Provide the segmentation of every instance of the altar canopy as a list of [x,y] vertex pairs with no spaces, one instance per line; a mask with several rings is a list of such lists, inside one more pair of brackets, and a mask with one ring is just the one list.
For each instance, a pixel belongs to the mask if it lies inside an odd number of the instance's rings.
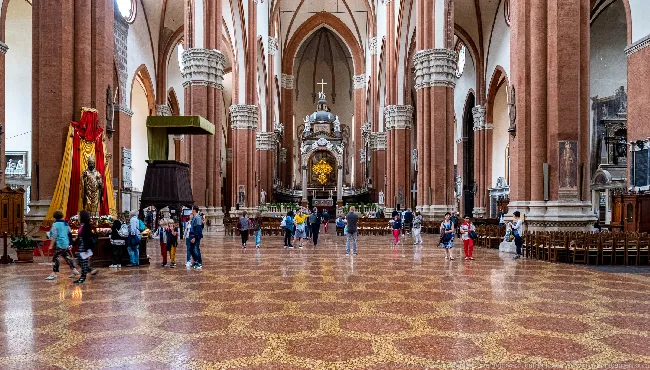
[[53,213],[57,210],[61,210],[67,219],[77,214],[83,207],[83,192],[81,188],[81,175],[88,167],[88,158],[93,154],[96,159],[96,170],[102,175],[103,191],[99,214],[116,216],[115,200],[112,191],[111,175],[110,168],[105,157],[104,130],[98,125],[97,110],[92,108],[82,108],[80,122],[69,122],[68,133],[60,171],[51,203],[44,221],[44,226],[49,226],[53,221]]

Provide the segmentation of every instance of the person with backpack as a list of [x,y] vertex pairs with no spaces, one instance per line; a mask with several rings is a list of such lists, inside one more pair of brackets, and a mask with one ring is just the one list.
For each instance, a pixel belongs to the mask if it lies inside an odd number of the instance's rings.
[[190,230],[189,234],[191,251],[191,255],[194,261],[193,269],[198,270],[202,270],[202,258],[200,250],[200,242],[203,237],[203,222],[202,218],[199,214],[199,207],[195,205],[192,210],[192,217]]
[[71,231],[69,226],[65,220],[63,220],[63,213],[60,211],[55,211],[53,215],[55,220],[50,231],[51,243],[49,248],[54,250],[52,259],[53,263],[53,271],[49,276],[44,279],[48,280],[52,280],[56,279],[59,272],[59,257],[64,258],[65,262],[69,265],[72,271],[71,278],[72,278],[80,274],[75,268],[73,260],[70,256],[69,251],[71,244]]
[[282,219],[281,226],[284,230],[284,248],[288,248],[292,249],[294,247],[291,243],[294,228],[293,211],[288,211],[286,216]]
[[113,223],[110,236],[109,236],[112,248],[112,263],[108,268],[120,268],[121,266],[122,250],[126,243],[126,239],[128,236],[128,223],[123,223],[119,220],[115,220]]
[[141,232],[142,232],[140,223],[142,222],[137,218],[138,212],[133,210],[130,215],[131,215],[129,222],[129,233],[127,237],[127,249],[129,254],[130,262],[126,267],[132,267],[139,266],[139,252],[141,237]]
[[243,211],[242,217],[239,218],[238,225],[238,229],[241,236],[242,245],[242,249],[246,249],[246,244],[248,239],[249,233],[249,226],[250,220],[247,216],[247,212]]
[[464,221],[460,228],[462,234],[461,238],[462,238],[464,248],[465,260],[474,260],[473,257],[474,238],[472,238],[476,236],[476,228],[471,221],[469,215],[464,215]]
[[328,225],[330,218],[330,216],[327,210],[328,209],[325,209],[322,214],[322,220],[324,225],[324,229],[325,233],[328,233]]
[[522,237],[523,233],[523,221],[520,219],[521,215],[519,211],[515,211],[513,214],[513,221],[510,225],[512,230],[512,235],[514,236],[514,240],[516,247],[516,254],[512,259],[519,259],[522,255],[522,251],[523,241]]
[[314,207],[312,213],[310,214],[308,219],[310,224],[312,239],[314,247],[316,247],[318,243],[319,231],[320,233],[321,218],[318,213],[318,211],[316,207]]
[[167,223],[164,219],[159,221],[159,225],[156,232],[156,236],[159,238],[159,242],[160,250],[162,258],[162,262],[161,266],[164,267],[167,265]]
[[251,231],[252,231],[255,238],[256,244],[256,248],[259,249],[261,244],[262,227],[263,223],[262,218],[259,214],[251,221]]

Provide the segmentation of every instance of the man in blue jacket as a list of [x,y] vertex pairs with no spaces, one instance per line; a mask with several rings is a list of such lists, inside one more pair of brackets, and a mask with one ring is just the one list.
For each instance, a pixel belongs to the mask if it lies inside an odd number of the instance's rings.
[[200,242],[203,237],[202,217],[199,214],[199,206],[194,206],[192,210],[192,215],[193,215],[190,226],[189,239],[190,237],[190,253],[194,261],[193,268],[198,270],[202,269],[202,259],[200,249]]

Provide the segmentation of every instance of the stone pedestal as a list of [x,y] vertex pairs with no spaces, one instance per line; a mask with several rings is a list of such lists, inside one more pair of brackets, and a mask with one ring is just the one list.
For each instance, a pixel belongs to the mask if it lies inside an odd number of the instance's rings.
[[512,221],[512,212],[517,211],[521,212],[525,222],[526,229],[529,231],[591,231],[596,218],[592,211],[590,202],[574,201],[533,201],[529,202],[512,202],[509,206],[510,213],[503,218],[507,221]]
[[452,212],[454,207],[446,205],[422,205],[424,206],[419,206],[415,209],[422,214],[424,221],[440,221],[444,220],[444,215],[448,212]]
[[224,222],[223,224],[224,215],[221,209],[213,207],[207,207],[205,210],[206,215],[206,219],[210,226],[206,226],[207,233],[210,234],[221,232],[225,229],[223,229]]
[[31,201],[30,205],[30,209],[29,213],[25,214],[24,220],[26,224],[26,233],[29,234],[33,232],[38,231],[40,226],[42,225],[48,211],[51,201],[52,200],[39,200],[37,201]]
[[486,217],[486,208],[484,207],[475,207],[473,210],[473,217],[478,219],[482,219]]

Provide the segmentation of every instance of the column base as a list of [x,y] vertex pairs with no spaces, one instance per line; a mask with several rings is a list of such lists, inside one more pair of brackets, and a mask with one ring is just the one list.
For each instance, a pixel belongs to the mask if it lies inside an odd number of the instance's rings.
[[596,215],[592,211],[592,206],[590,202],[576,201],[532,201],[528,202],[511,202],[508,207],[511,212],[504,218],[508,221],[512,221],[512,212],[517,211],[521,211],[527,231],[589,231],[593,230],[593,226],[597,219]]
[[416,207],[416,211],[418,211],[422,214],[424,221],[440,221],[444,220],[444,215],[448,212],[453,212],[455,206],[451,205],[424,205]]
[[24,219],[26,226],[25,231],[27,235],[40,230],[39,229],[42,225],[50,206],[51,200],[40,200],[36,201],[30,201],[30,209],[29,213],[25,214]]
[[214,234],[219,233],[224,231],[223,223],[224,217],[224,213],[220,208],[212,207],[207,207],[205,211],[206,213],[206,217],[207,223],[211,226],[206,226],[206,234]]
[[473,211],[472,212],[474,218],[477,219],[482,219],[486,217],[486,215],[487,211],[485,207],[474,207]]

